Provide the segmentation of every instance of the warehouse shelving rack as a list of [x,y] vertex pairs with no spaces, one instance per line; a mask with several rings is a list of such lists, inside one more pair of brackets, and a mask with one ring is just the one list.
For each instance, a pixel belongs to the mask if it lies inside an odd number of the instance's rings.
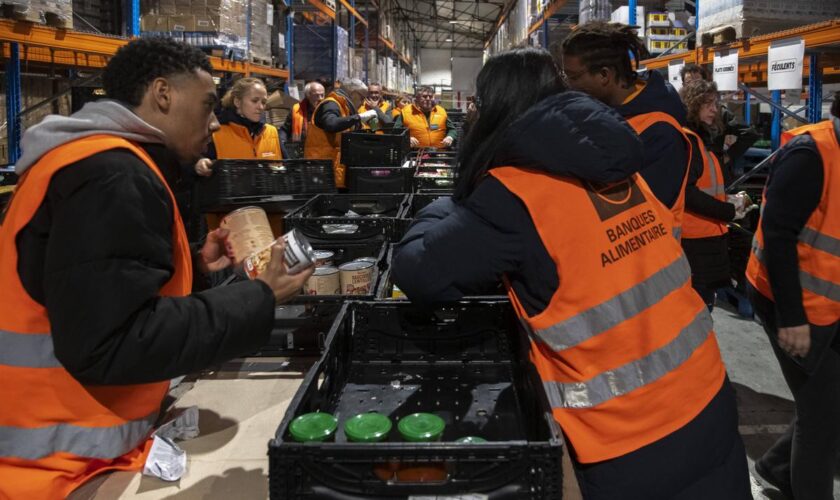
[[[99,70],[105,66],[112,55],[133,37],[139,35],[139,0],[127,2],[127,16],[126,37],[88,33],[5,19],[0,20],[0,43],[6,71],[6,98],[8,153],[9,164],[13,164],[20,157],[21,116],[28,110],[21,110],[21,62],[51,68],[93,70]],[[290,78],[288,70],[214,57],[210,57],[211,64],[216,71],[224,73],[239,73],[248,76],[253,74],[286,79]]]

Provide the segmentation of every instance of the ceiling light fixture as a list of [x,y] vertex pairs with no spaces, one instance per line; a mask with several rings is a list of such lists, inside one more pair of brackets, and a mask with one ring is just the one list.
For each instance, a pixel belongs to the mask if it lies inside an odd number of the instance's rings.
[[452,42],[453,40],[452,38],[448,38],[444,40],[447,42]]
[[452,19],[454,20],[449,20],[449,24],[454,24],[458,23],[458,20]]

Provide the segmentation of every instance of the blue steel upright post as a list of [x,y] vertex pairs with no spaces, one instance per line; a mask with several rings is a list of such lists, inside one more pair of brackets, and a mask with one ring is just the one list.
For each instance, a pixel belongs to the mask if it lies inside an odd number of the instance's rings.
[[812,53],[810,57],[809,82],[808,107],[808,118],[811,123],[816,123],[822,120],[822,70],[820,66],[820,57],[818,53]]
[[285,43],[287,55],[287,67],[289,75],[286,84],[286,92],[288,93],[290,88],[294,85],[294,60],[293,55],[294,45],[293,47],[294,39],[294,12],[290,8],[286,17],[286,32]]
[[6,101],[7,123],[8,162],[11,166],[20,158],[20,147],[21,125],[20,119],[21,103],[21,83],[19,51],[19,47],[18,43],[9,43],[10,48],[9,55],[9,59],[6,64]]
[[745,92],[745,121],[746,125],[751,125],[751,95],[749,92]]
[[541,30],[542,40],[542,47],[548,50],[550,41],[549,24],[549,17],[544,17],[543,25]]
[[636,0],[629,0],[628,5],[628,24],[631,26],[636,26],[637,22],[636,8],[637,4]]
[[[338,55],[337,51],[338,47],[338,22],[334,19],[332,22],[331,36],[332,72],[332,81],[334,86],[338,78],[338,73],[337,75],[338,67]],[[336,10],[339,8],[336,6]],[[338,13],[336,11],[336,16]]]
[[135,37],[139,36],[141,32],[140,25],[140,0],[125,0],[124,4],[126,7],[126,11],[124,31],[127,37]]
[[780,147],[781,129],[781,113],[777,107],[781,107],[781,90],[775,90],[771,92],[772,101],[778,106],[774,106],[772,110],[771,125],[771,149],[774,151]]

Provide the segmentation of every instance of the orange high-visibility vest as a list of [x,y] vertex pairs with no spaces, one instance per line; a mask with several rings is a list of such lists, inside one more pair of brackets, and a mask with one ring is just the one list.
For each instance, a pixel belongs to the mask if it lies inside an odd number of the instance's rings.
[[315,125],[314,121],[320,107],[327,102],[333,102],[339,105],[341,117],[351,116],[351,108],[345,97],[333,92],[320,102],[313,112],[304,147],[304,157],[308,159],[329,159],[333,161],[336,187],[345,188],[345,166],[340,163],[341,138],[342,132],[334,133],[327,132]]
[[[698,153],[703,163],[703,172],[696,185],[700,190],[720,201],[726,202],[726,197],[723,173],[719,162],[716,156],[706,148],[701,138],[693,131],[684,128],[685,133],[695,138],[698,145],[699,151],[692,151],[693,155]],[[684,215],[682,237],[686,239],[703,238],[722,236],[728,232],[728,225],[719,221],[695,214],[687,210]]]
[[441,147],[441,143],[447,134],[446,124],[447,118],[447,113],[441,106],[437,105],[432,109],[428,120],[423,112],[415,105],[405,105],[402,111],[403,126],[409,129],[409,134],[420,142],[417,148],[436,148]]
[[65,498],[70,492],[95,475],[112,470],[142,470],[151,442],[149,438],[163,399],[169,389],[169,381],[133,385],[91,386],[78,382],[55,358],[48,311],[27,294],[18,275],[16,237],[32,218],[44,199],[52,176],[62,168],[98,153],[116,148],[127,149],[140,158],[160,179],[172,200],[173,226],[173,275],[160,291],[161,296],[184,296],[190,293],[192,282],[192,269],[190,248],[174,197],[156,164],[141,148],[123,138],[97,134],[52,149],[24,174],[0,228],[0,381],[0,399],[5,405],[0,414],[0,498],[20,499],[37,498]]
[[[803,304],[809,323],[823,326],[832,324],[840,320],[840,195],[840,148],[831,119],[822,122],[797,128],[783,135],[785,143],[797,135],[810,134],[816,143],[823,165],[824,184],[820,201],[816,209],[807,221],[798,238],[797,248],[799,267],[799,276],[802,289]],[[746,274],[748,280],[763,296],[773,300],[769,277],[764,262],[764,243],[760,220],[754,237],[752,251],[748,264]],[[765,188],[764,204],[767,201]]]
[[[379,107],[380,110],[387,115],[390,109],[390,104],[386,101],[383,100]],[[361,114],[368,110],[364,104],[359,108],[358,113]],[[362,130],[369,130],[370,126],[366,123],[362,125]]]
[[[571,442],[580,463],[592,463],[618,457],[660,440],[693,420],[720,390],[725,374],[708,310],[691,287],[690,267],[672,233],[673,215],[657,200],[639,174],[619,183],[598,185],[514,167],[493,168],[490,173],[523,201],[555,266],[560,283],[545,311],[529,317],[512,288],[508,288],[510,297],[530,336],[531,360],[538,370],[555,418]],[[574,216],[557,216],[568,211],[568,207],[575,207]]]
[[303,137],[307,130],[308,123],[300,103],[297,103],[293,105],[291,112],[292,114],[292,133],[293,137]]
[[261,134],[252,138],[247,127],[234,123],[223,124],[212,136],[218,159],[252,159],[275,160],[282,159],[278,131],[273,125],[265,124]]
[[683,137],[687,146],[688,156],[688,161],[685,167],[685,171],[680,192],[676,201],[670,209],[674,217],[674,237],[679,241],[681,237],[685,208],[685,192],[691,160],[692,151],[690,142],[685,135],[682,126],[672,116],[662,112],[652,112],[634,116],[626,120],[640,137],[646,129],[657,123],[667,123],[677,130]]

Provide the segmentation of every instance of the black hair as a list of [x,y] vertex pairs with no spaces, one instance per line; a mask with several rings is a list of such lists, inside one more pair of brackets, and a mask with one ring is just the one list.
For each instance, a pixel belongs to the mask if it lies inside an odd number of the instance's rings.
[[707,70],[702,66],[695,64],[691,63],[689,64],[685,64],[681,70],[680,73],[681,80],[684,80],[686,74],[699,73],[702,79],[708,81],[709,79],[709,74]]
[[830,114],[837,118],[840,118],[840,91],[835,92],[832,105],[830,109]]
[[212,67],[206,55],[198,48],[166,38],[154,37],[133,40],[118,50],[105,67],[103,75],[104,89],[107,97],[138,107],[149,84],[157,78],[189,73],[199,69],[211,73]]
[[639,38],[634,27],[618,23],[609,23],[601,21],[592,21],[580,26],[569,34],[562,44],[562,51],[564,55],[579,57],[590,73],[595,73],[606,67],[613,69],[619,82],[623,82],[627,86],[634,84],[637,76],[635,68],[641,60],[649,56],[647,49]]
[[543,49],[520,48],[491,57],[481,69],[476,81],[476,103],[479,108],[459,151],[460,172],[455,187],[454,200],[463,200],[470,194],[489,168],[503,134],[510,125],[531,107],[547,97],[565,91],[565,86],[562,77],[550,53]]

